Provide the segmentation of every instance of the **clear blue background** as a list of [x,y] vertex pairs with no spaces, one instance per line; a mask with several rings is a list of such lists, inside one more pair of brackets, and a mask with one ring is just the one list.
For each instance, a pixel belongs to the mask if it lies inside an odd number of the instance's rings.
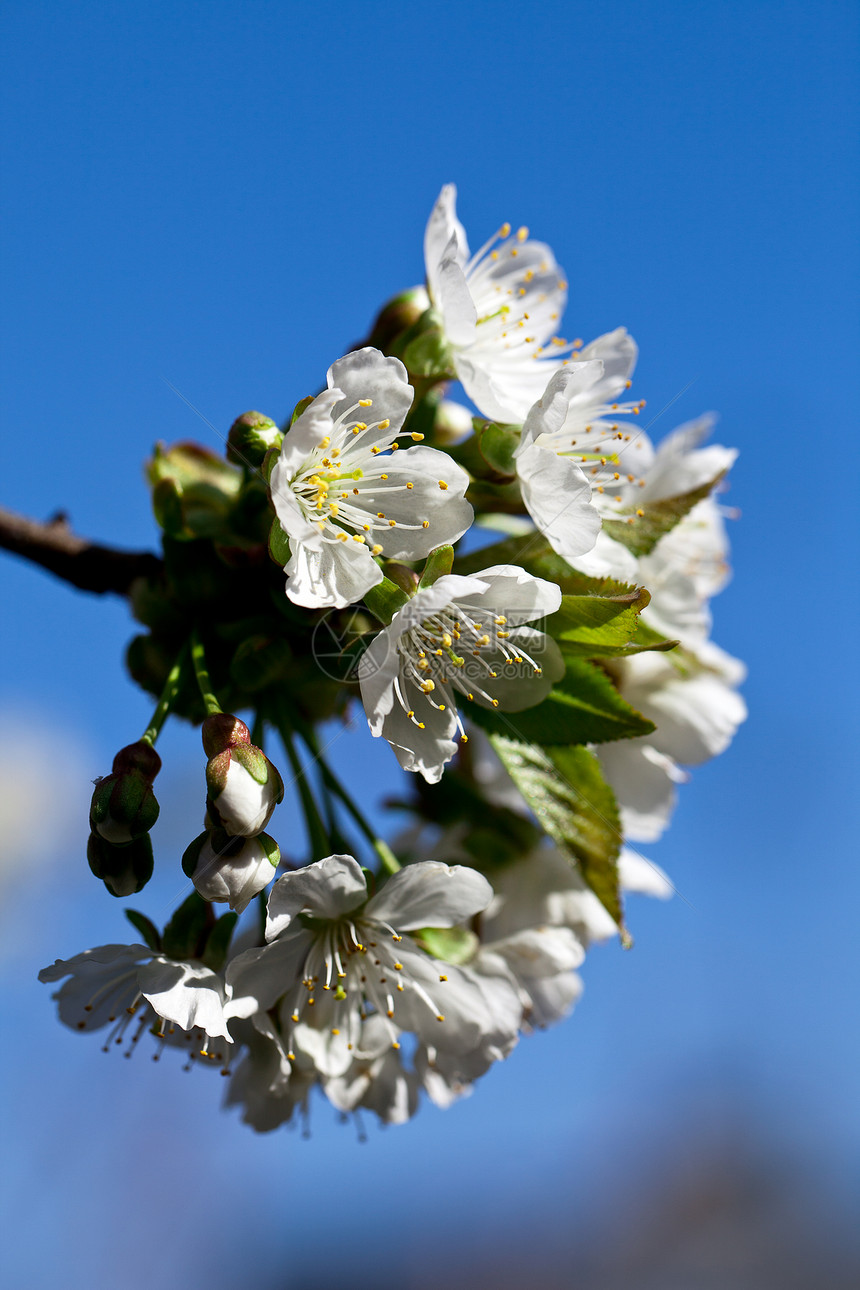
[[[694,775],[668,837],[647,852],[670,872],[685,900],[633,903],[634,951],[605,947],[589,957],[585,1000],[567,1024],[527,1041],[462,1104],[359,1143],[319,1105],[310,1143],[286,1132],[259,1139],[218,1110],[218,1078],[101,1056],[97,1043],[61,1030],[36,970],[55,957],[128,935],[120,909],[83,870],[88,783],[144,724],[149,709],[117,662],[132,629],[122,602],[83,597],[11,558],[2,557],[1,708],[86,733],[91,751],[80,759],[80,819],[64,840],[64,865],[35,868],[7,906],[4,1099],[11,1220],[3,1247],[13,1283],[69,1289],[233,1284],[414,1286],[462,1257],[534,1258],[554,1241],[584,1242],[594,1213],[615,1241],[658,1182],[678,1184],[677,1151],[701,1138],[760,1142],[766,1172],[789,1167],[838,1216],[858,1157],[856,998],[856,672],[857,292],[857,6],[845,3],[507,3],[228,3],[71,4],[8,1],[3,18],[0,88],[7,146],[3,180],[2,503],[41,518],[63,507],[80,533],[134,548],[156,542],[140,465],[155,440],[195,437],[215,448],[236,414],[252,406],[281,419],[365,331],[380,301],[422,277],[422,226],[442,182],[454,180],[474,246],[507,218],[551,242],[572,284],[565,334],[589,338],[623,322],[642,347],[636,385],[652,414],[683,392],[652,433],[716,407],[720,440],[742,448],[729,499],[743,514],[732,530],[736,578],[716,604],[716,640],[748,661],[750,718],[727,755]],[[167,739],[160,877],[137,903],[161,921],[182,886],[177,854],[199,826],[202,767],[194,734],[180,731]],[[394,759],[359,733],[338,743],[335,759],[364,795],[394,781]],[[215,431],[164,383],[173,383]]]

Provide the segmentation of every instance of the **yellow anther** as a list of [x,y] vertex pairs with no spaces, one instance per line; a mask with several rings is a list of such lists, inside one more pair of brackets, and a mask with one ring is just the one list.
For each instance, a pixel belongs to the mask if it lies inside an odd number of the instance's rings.
[[412,490],[414,487],[414,483],[410,481],[407,481],[406,486],[407,489]]
[[381,512],[377,512],[377,518],[381,519],[385,519],[385,515]]
[[517,240],[521,243],[525,241],[528,237],[529,231],[526,226],[523,226],[518,229],[516,234]]
[[467,743],[468,741],[468,735],[464,734],[461,737],[460,742],[463,743]]
[[336,1036],[340,1034],[340,1030],[337,1028],[331,1028],[331,1034]]
[[435,690],[435,682],[429,678],[422,682],[421,683],[421,691],[426,694]]
[[498,252],[494,250],[490,254],[490,258],[494,260],[498,260],[499,256]]
[[438,480],[440,490],[447,491],[449,486],[444,480]]
[[493,707],[498,707],[499,705],[499,701],[494,698],[491,700]]
[[361,422],[357,422],[352,428],[352,432],[355,436],[367,429],[366,423]]
[[442,982],[446,982],[448,979],[446,975],[440,975],[439,979],[441,983]]
[[388,474],[384,473],[382,473],[380,477],[380,478],[383,482],[389,478]]
[[390,419],[386,418],[378,423],[378,428],[381,430],[385,430],[389,428],[390,424]]
[[375,544],[371,549],[371,553],[374,557],[378,556],[382,554],[383,548],[380,544]]
[[453,642],[451,635],[445,631],[442,636],[442,643],[445,648],[449,648],[452,646]]
[[410,436],[413,441],[418,442],[422,441],[425,437],[423,433],[417,432],[411,432]]
[[396,525],[396,521],[392,519],[389,519],[388,522],[389,527],[395,527]]
[[371,449],[372,455],[377,455],[381,449],[377,445],[373,445]]
[[644,516],[645,512],[641,508],[637,508],[636,513],[636,515],[640,518]]
[[568,286],[568,282],[564,279],[560,279],[557,284],[558,290],[567,290]]
[[364,407],[368,407],[372,406],[372,399],[359,399],[359,406]]
[[364,544],[366,540],[364,536],[359,534],[353,534],[352,537],[353,540],[360,544]]
[[429,520],[423,520],[422,523],[422,528],[427,529],[429,528],[430,524]]

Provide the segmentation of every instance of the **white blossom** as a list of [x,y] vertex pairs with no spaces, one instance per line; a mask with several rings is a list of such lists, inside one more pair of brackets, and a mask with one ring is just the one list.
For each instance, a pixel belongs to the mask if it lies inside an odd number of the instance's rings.
[[369,897],[364,873],[351,856],[334,855],[281,878],[270,895],[265,947],[242,953],[229,964],[226,977],[245,1014],[253,1007],[255,1020],[276,1007],[282,1044],[290,1062],[308,1058],[324,1079],[345,1077],[356,1060],[376,1059],[381,1024],[387,1045],[397,1050],[404,1030],[445,1053],[473,1053],[491,1043],[498,1052],[506,1051],[515,1041],[520,1008],[513,988],[505,982],[488,998],[485,988],[468,969],[431,958],[408,933],[424,927],[451,927],[464,921],[486,906],[493,894],[489,882],[473,869],[428,862],[409,866],[388,879],[376,894]]
[[514,232],[505,223],[474,255],[470,255],[466,233],[456,214],[456,187],[450,183],[443,188],[427,223],[424,242],[425,264],[430,300],[439,314],[452,354],[455,371],[470,398],[484,416],[503,422],[519,423],[546,388],[549,377],[565,363],[573,366],[586,361],[577,351],[577,342],[569,344],[557,334],[567,298],[567,282],[549,246],[531,239],[525,227]]
[[58,960],[38,974],[43,984],[68,978],[53,997],[57,1000],[60,1020],[75,1031],[90,1032],[112,1026],[105,1040],[104,1052],[113,1044],[121,1044],[129,1031],[128,1056],[145,1032],[151,1031],[162,1044],[173,1039],[191,1052],[217,1060],[222,1057],[222,1046],[211,1047],[212,1039],[233,1043],[227,1024],[231,1015],[230,992],[222,977],[198,961],[176,961],[139,944],[128,945],[112,944],[85,951],[68,960]]
[[[596,339],[581,352],[586,361],[557,370],[525,418],[520,442],[514,456],[524,504],[540,530],[560,556],[577,563],[595,547],[602,520],[636,508],[653,452],[651,442],[640,428],[622,418],[639,414],[644,402],[617,402],[619,394],[628,387],[638,349],[623,327]],[[601,573],[611,548],[596,553]],[[623,568],[629,567],[629,558],[621,557]],[[582,570],[593,571],[586,562]]]
[[[399,450],[398,437],[414,397],[403,363],[369,347],[347,354],[328,370],[328,389],[312,401],[287,432],[269,482],[277,519],[290,540],[291,555],[286,568],[288,597],[306,607],[342,607],[356,602],[383,578],[374,556],[419,560],[437,547],[457,540],[471,524],[473,512],[464,495],[469,482],[467,474],[445,453],[422,445]],[[417,431],[410,436],[415,442],[424,437]]]
[[457,693],[483,706],[516,712],[540,702],[564,672],[564,661],[554,640],[525,624],[557,610],[562,599],[559,587],[507,564],[490,568],[471,576],[443,575],[432,586],[419,590],[372,642],[358,666],[362,698],[373,736],[385,736],[404,769],[421,773],[428,782],[437,782],[457,747],[456,736],[465,737],[457,705]]

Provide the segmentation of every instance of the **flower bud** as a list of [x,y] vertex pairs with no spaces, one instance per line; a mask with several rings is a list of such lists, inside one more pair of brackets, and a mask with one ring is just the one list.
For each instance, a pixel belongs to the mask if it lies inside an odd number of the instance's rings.
[[422,285],[407,290],[394,297],[385,304],[374,322],[370,337],[366,343],[388,353],[393,342],[407,330],[415,325],[431,304],[426,290]]
[[253,837],[264,829],[277,805],[283,798],[283,784],[279,773],[261,750],[251,743],[247,726],[237,718],[228,714],[218,714],[207,718],[203,725],[203,744],[209,758],[206,770],[207,794],[207,809],[213,824],[232,836]]
[[202,834],[190,844],[183,856],[182,868],[192,880],[197,891],[206,901],[227,902],[236,913],[242,913],[253,898],[269,884],[280,861],[280,853],[277,843],[267,834],[261,833],[251,838],[231,837],[221,829]]
[[161,759],[150,745],[141,740],[120,750],[115,757],[111,774],[96,783],[91,803],[90,820],[91,829],[107,842],[117,846],[123,846],[148,833],[157,820],[160,809],[152,788],[152,782],[161,767]]
[[127,897],[141,890],[149,880],[153,871],[153,854],[151,841],[148,835],[144,835],[126,845],[118,846],[111,844],[94,831],[89,838],[87,846],[87,858],[91,870],[96,877],[102,879],[109,892],[116,897]]
[[227,438],[227,457],[229,461],[250,467],[260,467],[269,449],[281,447],[283,435],[276,423],[269,418],[255,411],[250,411],[241,415],[232,425]]

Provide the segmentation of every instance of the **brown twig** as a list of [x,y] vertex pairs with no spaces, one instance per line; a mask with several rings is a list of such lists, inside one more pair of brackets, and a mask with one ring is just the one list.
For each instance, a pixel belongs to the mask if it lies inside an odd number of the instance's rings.
[[36,564],[79,589],[99,594],[110,592],[126,596],[132,584],[137,578],[156,575],[161,567],[161,560],[150,552],[123,551],[97,544],[77,536],[70,529],[66,516],[61,513],[44,522],[35,521],[0,507],[0,547]]

